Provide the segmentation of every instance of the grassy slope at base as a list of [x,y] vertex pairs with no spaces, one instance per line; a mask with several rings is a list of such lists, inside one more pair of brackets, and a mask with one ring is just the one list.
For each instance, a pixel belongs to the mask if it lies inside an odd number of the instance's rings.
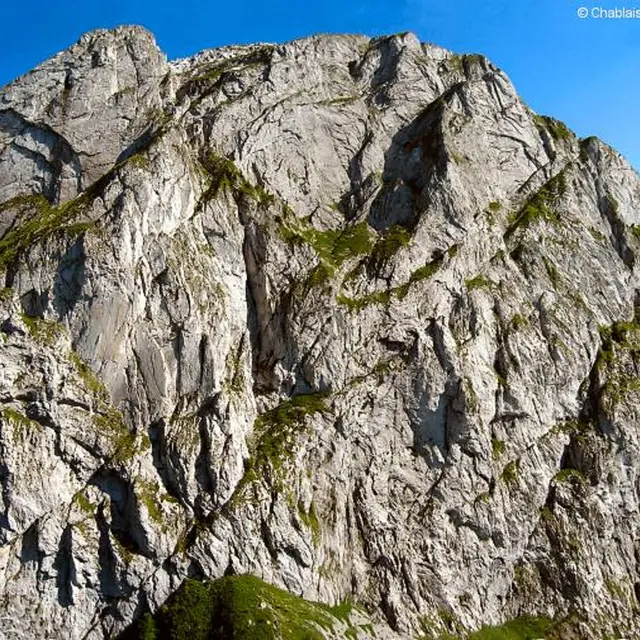
[[[338,619],[348,624],[348,612],[344,606],[332,607],[319,603],[310,602],[266,583],[256,577],[245,575],[225,577],[209,583],[188,579],[153,616],[147,614],[136,624],[121,636],[121,640],[206,640],[210,638],[228,638],[234,640],[323,640],[323,629],[331,629]],[[347,629],[346,636],[355,634]]]

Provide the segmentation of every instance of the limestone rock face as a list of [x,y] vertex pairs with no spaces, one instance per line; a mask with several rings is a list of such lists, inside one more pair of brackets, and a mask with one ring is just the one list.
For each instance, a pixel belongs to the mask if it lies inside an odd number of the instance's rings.
[[189,577],[212,579],[246,572],[307,599],[334,605],[348,598],[364,607],[371,622],[350,629],[359,637],[396,638],[458,633],[531,613],[564,622],[566,637],[599,638],[607,634],[637,635],[640,591],[640,327],[638,253],[640,249],[640,178],[618,154],[595,138],[579,140],[561,123],[528,110],[505,74],[481,56],[457,56],[407,34],[375,39],[356,36],[316,36],[286,44],[227,47],[168,63],[149,33],[138,27],[95,32],[0,91],[0,397],[0,615],[4,637],[113,638],[147,611],[154,611]]

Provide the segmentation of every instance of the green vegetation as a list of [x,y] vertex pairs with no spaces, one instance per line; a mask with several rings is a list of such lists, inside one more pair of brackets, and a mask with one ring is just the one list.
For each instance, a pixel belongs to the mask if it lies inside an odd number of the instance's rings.
[[337,295],[337,302],[349,308],[349,310],[357,312],[372,304],[387,304],[394,297],[401,300],[405,298],[411,286],[416,283],[429,278],[439,270],[443,262],[443,256],[433,260],[412,272],[408,281],[400,285],[384,290],[374,292],[358,298],[352,298],[343,294]]
[[243,70],[261,66],[269,60],[273,47],[269,45],[264,45],[254,48],[246,54],[240,55],[210,64],[201,66],[192,76],[178,91],[179,101],[185,95],[193,96],[192,105],[197,104],[214,90],[226,72],[230,71],[239,72]]
[[563,171],[552,178],[536,193],[531,197],[521,210],[508,216],[509,226],[505,234],[505,238],[510,237],[518,229],[526,230],[531,225],[540,221],[544,221],[556,226],[561,223],[561,219],[555,209],[558,201],[566,192],[566,181]]
[[540,617],[523,616],[507,622],[499,626],[484,626],[480,630],[469,635],[469,640],[533,640],[537,638],[543,638],[552,625],[552,622],[548,618]]
[[633,607],[633,596],[625,590],[624,582],[620,581],[610,578],[605,578],[604,582],[607,589],[612,596],[618,600],[624,603],[631,603]]
[[609,208],[614,214],[618,214],[619,209],[619,205],[617,201],[611,194],[607,192],[605,196],[605,199]]
[[440,257],[430,261],[412,272],[408,283],[406,284],[407,287],[412,284],[429,278],[437,272],[441,268],[444,258]]
[[[551,631],[554,624],[551,620],[545,617],[523,616],[507,621],[501,625],[495,626],[483,626],[480,630],[473,632],[467,632],[458,621],[453,618],[450,613],[442,611],[438,614],[441,621],[440,623],[424,616],[421,621],[422,633],[418,640],[533,640],[546,637],[547,633]],[[438,632],[444,626],[447,630]]]
[[[53,206],[43,195],[20,195],[0,204],[0,213],[7,210],[17,211],[16,222],[0,241],[0,270],[13,263],[32,247],[43,242],[52,237],[59,237],[72,240],[88,231],[100,229],[96,221],[76,221],[89,207],[95,198],[99,196],[121,168],[131,161],[137,167],[148,166],[148,157],[142,154],[146,147],[116,165],[86,188],[84,192],[73,199],[58,206]],[[168,116],[163,114],[161,123],[148,145],[164,133]]]
[[64,333],[64,327],[59,323],[55,321],[46,320],[36,317],[29,316],[23,312],[21,318],[30,335],[39,343],[46,346],[53,346],[61,335]]
[[604,383],[599,391],[599,405],[609,416],[613,413],[617,405],[632,393],[640,393],[640,383],[636,371],[637,363],[640,359],[640,324],[636,318],[631,322],[618,321],[609,326],[600,327],[601,346],[596,359],[595,368]]
[[462,55],[456,54],[452,54],[448,60],[452,70],[463,73],[475,64],[481,64],[484,59],[482,55],[476,54],[466,54]]
[[93,397],[96,404],[93,420],[93,424],[97,431],[107,437],[112,442],[112,452],[111,461],[115,463],[122,463],[128,461],[135,455],[150,447],[149,438],[145,435],[139,438],[135,433],[129,430],[120,411],[111,405],[109,395],[103,384],[97,377],[93,371],[80,357],[76,352],[72,351],[67,356],[73,365],[83,386]]
[[244,497],[245,490],[255,481],[267,478],[280,485],[285,465],[294,453],[297,439],[304,431],[307,416],[328,410],[326,403],[327,393],[296,395],[257,417],[254,423],[254,431],[250,449],[250,458],[245,464],[245,472],[231,501],[231,507]]
[[539,130],[546,130],[556,142],[573,138],[574,135],[564,122],[547,116],[534,115],[534,121]]
[[278,405],[273,409],[259,416],[256,420],[254,426],[254,433],[257,438],[255,453],[256,453],[256,462],[268,462],[275,468],[279,468],[291,452],[290,447],[298,432],[304,425],[305,418],[309,415],[327,410],[325,393],[316,393],[296,396]]
[[311,532],[314,543],[318,542],[320,534],[320,523],[316,511],[314,502],[312,501],[307,512],[301,503],[298,504],[298,511],[300,519],[303,523]]
[[225,369],[230,375],[224,385],[225,389],[229,394],[241,397],[244,392],[246,383],[245,376],[243,359],[244,347],[244,342],[242,339],[235,350],[231,349],[226,356]]
[[149,159],[146,154],[142,152],[138,152],[127,158],[127,161],[129,165],[142,169],[147,169],[149,166]]
[[394,225],[384,231],[374,247],[371,256],[371,260],[374,265],[380,266],[384,264],[402,248],[410,244],[412,237],[409,231],[403,225]]
[[476,411],[479,406],[479,402],[477,394],[473,386],[472,381],[468,378],[464,378],[464,391],[465,403],[468,408],[472,411]]
[[81,511],[87,515],[94,515],[96,508],[83,491],[79,491],[74,497],[75,504],[79,507]]
[[444,608],[440,608],[435,616],[422,616],[419,620],[421,630],[421,634],[417,640],[459,640],[465,636],[465,629],[454,616],[450,611]]
[[342,229],[330,229],[322,231],[310,226],[308,222],[288,215],[286,220],[278,219],[280,232],[284,240],[291,245],[302,244],[310,245],[320,260],[320,264],[330,276],[347,260],[354,257],[371,254],[373,246],[373,238],[367,222],[362,222]]
[[358,312],[372,304],[387,304],[391,298],[391,289],[386,289],[388,290],[377,291],[358,298],[352,298],[343,294],[339,294],[337,297],[337,303],[346,306],[351,311]]
[[116,536],[112,535],[110,538],[114,548],[122,562],[128,564],[132,562],[134,557],[134,552],[130,546],[123,544]]
[[581,471],[574,469],[567,468],[561,470],[555,475],[554,480],[561,483],[565,482],[569,482],[575,479],[580,483],[584,483],[586,479],[584,475]]
[[501,210],[502,206],[500,202],[497,201],[493,201],[489,203],[488,207],[490,212],[495,213],[499,212]]
[[515,484],[517,481],[519,473],[519,460],[508,462],[504,468],[500,477],[502,480],[508,484]]
[[481,274],[473,278],[465,280],[465,285],[469,291],[476,289],[485,288],[489,288],[493,285],[492,281],[488,279]]
[[552,524],[555,520],[555,515],[551,509],[546,506],[540,507],[540,517],[544,522],[548,524]]
[[505,448],[505,442],[496,438],[492,438],[492,456],[495,461],[504,454]]
[[632,234],[635,238],[640,239],[640,225],[632,225],[629,227]]
[[0,269],[5,268],[12,263],[31,247],[56,234],[74,237],[87,228],[88,223],[84,223],[84,228],[69,223],[73,219],[80,215],[88,203],[88,198],[85,194],[58,207],[52,206],[42,195],[18,196],[0,205],[0,212],[8,209],[17,210],[17,223],[4,236],[0,241]]
[[73,365],[82,381],[85,388],[95,396],[97,396],[100,400],[105,401],[108,399],[108,394],[103,384],[98,379],[93,371],[80,357],[75,351],[71,351],[68,355],[69,359]]
[[139,636],[140,640],[158,640],[156,625],[154,620],[150,613],[146,613],[141,620],[139,624]]
[[[603,242],[607,239],[605,235],[599,230],[595,226],[589,227],[589,231],[593,237],[596,241]],[[634,226],[632,226],[632,232],[636,237],[640,238],[640,226],[637,226],[637,231]]]
[[262,187],[258,185],[253,185],[246,180],[238,167],[230,159],[210,153],[201,162],[210,179],[209,185],[203,197],[203,201],[207,202],[217,196],[221,191],[229,190],[236,196],[240,194],[254,200],[262,206],[267,206],[275,202],[275,196],[269,193]]
[[346,637],[356,637],[357,629],[350,626],[349,621],[352,606],[348,601],[333,608],[320,603],[310,602],[279,589],[253,576],[245,575],[224,577],[209,583],[187,579],[154,616],[148,615],[122,635],[123,640],[149,640],[157,638],[168,640],[208,640],[212,638],[231,638],[235,640],[323,640],[323,630],[331,630],[337,619],[346,622],[348,626]]
[[528,321],[523,315],[519,314],[515,314],[511,319],[510,324],[511,330],[517,331],[522,328],[528,325]]
[[568,419],[554,425],[549,431],[547,435],[570,435],[579,434],[589,428],[588,424],[579,420],[573,419]]
[[136,434],[130,431],[125,424],[121,413],[113,407],[103,404],[100,408],[101,413],[96,413],[93,418],[93,424],[97,431],[108,437],[112,444],[113,450],[111,458],[112,462],[118,463],[122,463],[130,460],[133,456],[147,448],[145,439],[139,444],[137,440]]
[[162,510],[160,507],[160,501],[171,502],[175,502],[175,498],[161,492],[160,486],[156,481],[152,482],[137,478],[135,483],[136,495],[140,503],[143,504],[149,516],[161,529],[166,530],[167,524],[164,519]]
[[14,441],[18,441],[23,440],[25,436],[34,431],[42,431],[42,426],[37,422],[30,419],[17,410],[10,407],[7,407],[2,410],[2,416],[3,420],[11,425],[12,429],[12,436]]

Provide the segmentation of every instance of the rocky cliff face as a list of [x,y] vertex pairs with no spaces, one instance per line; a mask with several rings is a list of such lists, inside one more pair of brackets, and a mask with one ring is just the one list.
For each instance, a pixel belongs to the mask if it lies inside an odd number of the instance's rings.
[[2,638],[114,638],[134,620],[157,609],[188,577],[211,579],[248,573],[304,598],[334,605],[349,598],[363,607],[349,633],[364,638],[464,636],[469,630],[530,614],[564,622],[564,638],[640,633],[640,511],[640,329],[639,320],[640,179],[618,154],[596,139],[579,140],[560,122],[532,114],[503,73],[481,56],[458,56],[406,34],[385,38],[317,36],[283,45],[229,46],[168,63],[147,31],[129,27],[93,33],[0,91],[0,341],[0,613]]

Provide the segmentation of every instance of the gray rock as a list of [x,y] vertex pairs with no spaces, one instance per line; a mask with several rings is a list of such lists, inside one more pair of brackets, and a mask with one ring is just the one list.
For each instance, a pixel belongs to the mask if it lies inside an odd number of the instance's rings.
[[[306,598],[334,604],[349,597],[365,607],[379,639],[471,629],[528,614],[567,620],[566,637],[598,638],[607,633],[638,634],[638,396],[637,253],[640,248],[640,178],[618,154],[596,139],[578,140],[562,123],[536,115],[524,105],[506,75],[481,56],[457,56],[407,34],[371,40],[361,36],[317,36],[281,45],[226,47],[168,63],[146,30],[125,27],[93,33],[0,91],[0,263],[6,287],[0,292],[0,483],[0,612],[6,637],[106,638],[116,635],[147,609],[155,610],[190,574],[215,579],[226,573],[251,573]],[[370,636],[363,612],[357,614],[363,638]]]

